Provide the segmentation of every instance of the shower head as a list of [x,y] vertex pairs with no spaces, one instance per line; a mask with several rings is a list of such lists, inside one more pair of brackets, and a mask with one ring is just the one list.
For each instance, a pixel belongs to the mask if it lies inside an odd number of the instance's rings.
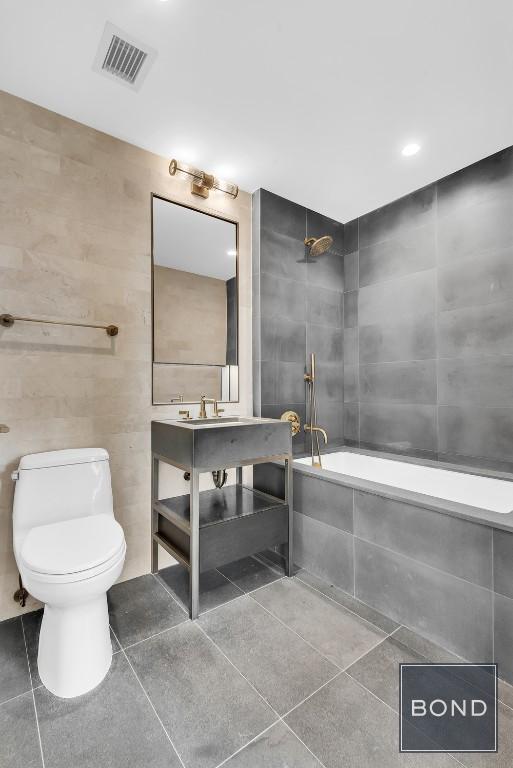
[[310,250],[310,255],[314,257],[318,256],[324,253],[332,246],[333,242],[333,237],[325,235],[318,238],[305,238],[305,244]]

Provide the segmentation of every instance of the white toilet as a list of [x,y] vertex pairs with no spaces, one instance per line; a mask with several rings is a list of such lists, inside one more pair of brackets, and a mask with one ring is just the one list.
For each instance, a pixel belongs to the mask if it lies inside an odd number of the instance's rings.
[[69,698],[85,693],[100,683],[110,667],[112,656],[106,593],[122,572],[126,549],[123,530],[114,518],[108,453],[103,449],[92,448],[54,451],[24,456],[13,476],[16,481],[13,511],[13,535],[15,556],[24,586],[32,596],[45,603],[38,650],[38,670],[43,684],[58,697]]

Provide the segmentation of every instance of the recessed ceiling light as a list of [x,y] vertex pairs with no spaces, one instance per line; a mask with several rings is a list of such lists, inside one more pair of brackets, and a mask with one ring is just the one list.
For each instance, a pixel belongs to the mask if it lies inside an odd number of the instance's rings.
[[420,149],[420,145],[416,143],[410,143],[406,145],[405,145],[403,149],[402,150],[402,155],[406,157],[412,156],[418,153]]
[[227,253],[228,256],[232,256],[232,257],[237,255],[237,252],[234,250],[228,250]]

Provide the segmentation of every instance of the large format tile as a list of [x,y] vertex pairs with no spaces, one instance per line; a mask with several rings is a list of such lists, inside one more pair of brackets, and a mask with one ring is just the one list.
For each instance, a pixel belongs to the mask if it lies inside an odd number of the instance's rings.
[[307,330],[307,354],[315,353],[316,358],[319,362],[334,363],[343,361],[343,334],[341,329],[309,324]]
[[236,602],[210,612],[200,619],[200,625],[270,705],[282,716],[325,683],[337,673],[337,668],[265,610],[248,595]]
[[305,322],[294,321],[281,317],[278,323],[274,317],[263,317],[261,329],[261,350],[262,360],[279,360],[285,362],[298,362],[304,364],[306,353],[306,326]]
[[454,575],[485,587],[492,588],[492,529],[481,525],[401,502],[362,492],[355,492],[355,535],[362,539],[372,542]]
[[400,232],[415,229],[433,222],[435,210],[435,185],[432,184],[394,201],[371,212],[359,218],[359,248],[362,249],[374,243],[397,238]]
[[460,662],[459,658],[449,652],[440,652],[436,659],[422,654],[400,640],[399,633],[395,633],[349,668],[347,673],[397,712],[399,708],[399,672],[401,663],[424,663],[428,662],[447,663]]
[[306,315],[306,286],[288,279],[262,273],[260,280],[261,292],[260,298],[261,314],[268,318],[277,318],[283,316],[291,320],[300,321],[304,320]]
[[359,254],[359,283],[360,287],[383,281],[392,279],[434,267],[436,254],[435,230],[433,225],[418,228],[412,231],[399,231],[395,238],[360,249]]
[[507,248],[513,244],[513,197],[510,193],[509,197],[490,199],[462,208],[438,219],[438,258],[440,264],[452,263]]
[[439,449],[441,453],[461,454],[493,458],[500,460],[513,460],[513,407],[482,407],[467,405],[469,406],[440,406],[438,410],[439,420]]
[[344,224],[344,254],[351,254],[359,249],[359,219],[356,218]]
[[260,223],[263,228],[281,233],[297,239],[303,240],[306,235],[306,209],[299,205],[283,197],[262,188],[259,195],[260,209]]
[[123,647],[133,644],[171,627],[187,619],[187,615],[177,604],[162,585],[150,573],[121,583],[115,584],[108,593],[110,622],[116,636]]
[[462,261],[452,262],[438,270],[438,307],[439,311],[509,300],[513,299],[513,247],[479,256]]
[[439,313],[439,348],[438,353],[440,357],[458,357],[470,355],[513,354],[513,324],[511,320],[513,312],[513,302],[507,301],[498,303],[459,308],[454,310],[447,310]]
[[218,569],[222,574],[244,592],[249,592],[268,584],[282,577],[283,573],[268,566],[259,559],[252,557],[247,557],[224,566]]
[[345,444],[359,444],[359,407],[358,403],[345,403],[343,410],[343,433]]
[[320,763],[283,722],[279,722],[256,739],[233,757],[225,764],[227,768],[322,768]]
[[295,471],[294,476],[293,490],[294,508],[297,512],[332,526],[348,532],[353,532],[353,492],[352,488],[333,483]]
[[305,570],[300,570],[296,575],[297,579],[323,594],[377,627],[388,634],[397,629],[400,625],[354,597],[341,589],[332,584],[321,579]]
[[436,360],[414,360],[412,361],[377,363],[370,365],[361,365],[359,370],[360,398],[361,402],[395,402],[429,404],[436,404],[437,393]]
[[369,325],[377,323],[389,323],[400,322],[410,317],[434,313],[436,296],[435,269],[431,269],[384,282],[372,284],[359,289],[358,311],[359,325]]
[[6,768],[42,768],[43,764],[37,729],[37,725],[32,692],[28,692],[0,706],[0,765]]
[[123,768],[144,766],[150,768],[179,768],[180,762],[125,657],[122,653],[114,655],[111,669],[104,681],[92,691],[80,697],[69,700],[55,697],[42,686],[34,691],[46,766],[53,768],[97,768],[102,765],[111,768]]
[[342,328],[343,320],[343,295],[341,291],[327,289],[316,286],[309,285],[307,291],[307,321],[310,323],[338,328]]
[[381,323],[359,326],[359,364],[385,362],[432,359],[436,357],[436,326],[434,313],[427,314],[417,314],[403,321],[391,323],[386,320]]
[[494,659],[498,665],[498,676],[513,685],[513,656],[512,652],[513,644],[513,600],[500,594],[494,594]]
[[360,423],[360,439],[362,443],[379,448],[389,448],[400,451],[422,451],[435,453],[437,449],[436,432],[436,407],[432,405],[423,405],[400,403],[365,403],[361,402],[359,411]]
[[440,645],[472,661],[490,660],[493,656],[492,633],[492,595],[490,591],[435,569],[404,556],[355,538],[356,578],[356,596],[383,613],[408,626]]
[[0,703],[30,690],[31,684],[24,639],[21,618],[16,617],[5,621],[0,622]]
[[301,567],[333,583],[349,592],[353,592],[354,587],[353,578],[353,547],[352,536],[339,529],[297,512],[294,512],[294,562]]
[[511,148],[507,148],[462,169],[448,176],[437,182],[437,202],[439,215],[443,217],[458,210],[495,198],[511,197],[513,189],[513,152]]
[[173,741],[186,766],[197,768],[213,768],[273,723],[275,716],[273,712],[197,626],[189,622],[129,649],[128,654],[142,683]]
[[400,754],[398,744],[399,723],[397,715],[384,704],[343,673],[287,716],[286,722],[299,737],[319,758],[326,768],[393,768],[404,765],[414,768],[452,768],[454,762],[448,755],[434,754],[427,755]]
[[455,755],[467,768],[510,768],[513,763],[513,710],[499,703],[498,716],[498,750],[497,754],[473,753],[459,753]]
[[[513,533],[497,529],[493,529],[493,538],[494,578],[493,585],[494,591],[513,599]],[[513,501],[511,506],[513,511]]]
[[439,403],[443,405],[460,405],[471,404],[487,406],[508,406],[512,405],[511,383],[513,379],[513,355],[483,355],[478,357],[443,359],[438,360],[438,393]]
[[344,292],[348,292],[357,290],[359,286],[359,255],[355,248],[355,251],[347,253],[344,258]]
[[[234,584],[217,570],[211,570],[200,574],[199,597],[199,604],[200,612],[204,612],[243,595],[243,590]],[[184,610],[188,610],[189,598],[189,573],[182,565],[174,565],[160,571],[158,578],[162,580],[175,599],[183,606]]]
[[352,328],[358,326],[358,299],[359,293],[357,289],[344,294],[344,306],[343,310],[344,326],[346,328]]
[[334,254],[343,255],[344,251],[344,224],[328,217],[323,214],[307,209],[306,215],[307,231],[307,237],[314,237],[316,238],[327,235],[333,237],[333,243],[329,252]]
[[276,616],[339,667],[344,668],[368,651],[386,636],[382,631],[298,581],[287,579],[271,585],[255,593],[254,599]]

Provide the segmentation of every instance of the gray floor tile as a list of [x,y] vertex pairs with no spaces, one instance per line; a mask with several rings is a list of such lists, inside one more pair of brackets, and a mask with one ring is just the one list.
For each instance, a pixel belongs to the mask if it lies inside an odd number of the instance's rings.
[[411,649],[414,652],[422,656],[433,663],[459,663],[465,660],[461,657],[445,649],[404,626],[403,626],[394,633],[395,639]]
[[451,768],[456,765],[448,755],[436,754],[400,754],[398,750],[398,718],[396,714],[346,675],[342,674],[299,707],[286,718],[286,722],[299,737],[327,768],[393,768],[404,765],[413,768]]
[[89,694],[69,700],[57,698],[43,687],[34,690],[45,762],[48,768],[97,768],[105,766],[113,768],[180,768],[180,763],[172,746],[134,675],[124,655],[120,653],[114,656],[111,669],[103,682]]
[[[243,594],[243,591],[233,584],[217,570],[211,570],[200,575],[199,604],[200,613],[219,606]],[[162,580],[166,587],[188,613],[189,591],[189,575],[187,570],[180,565],[168,567],[159,572],[158,578]]]
[[28,692],[0,706],[0,765],[6,768],[42,768],[42,760],[37,729],[37,725],[33,700],[32,692]]
[[[22,618],[26,641],[32,686],[35,688],[42,684],[38,670],[37,662],[39,638],[40,629],[43,615],[43,608],[39,610],[24,614]],[[110,633],[113,653],[118,652],[120,648],[119,644],[111,631]]]
[[469,768],[510,768],[513,764],[513,711],[500,703],[498,717],[498,751],[496,754],[462,753],[456,753],[457,759]]
[[295,579],[286,579],[270,585],[255,593],[254,599],[276,616],[339,667],[344,668],[375,646],[386,635],[382,631],[323,596]]
[[226,768],[322,768],[321,764],[297,738],[283,723],[278,723],[271,728],[232,758],[225,764]]
[[16,617],[5,621],[0,622],[0,703],[30,690],[31,686],[22,626],[21,617]]
[[392,632],[399,627],[399,624],[358,600],[334,585],[324,581],[304,570],[301,570],[296,574],[298,579],[315,589],[321,592],[325,595],[372,624],[388,634]]
[[272,711],[199,628],[190,621],[167,632],[131,648],[127,652],[146,690],[186,765],[192,768],[212,768],[232,754],[274,722],[275,716]]
[[247,557],[218,569],[221,573],[243,591],[248,592],[275,581],[280,578],[282,574],[272,569],[262,562],[252,557]]
[[150,573],[115,585],[111,589],[108,594],[110,624],[116,636],[123,647],[133,644],[171,627],[187,619],[187,615],[177,604],[162,585]]
[[212,639],[273,708],[282,715],[307,697],[337,673],[338,669],[254,601],[251,597],[247,596],[200,617],[199,623]]

